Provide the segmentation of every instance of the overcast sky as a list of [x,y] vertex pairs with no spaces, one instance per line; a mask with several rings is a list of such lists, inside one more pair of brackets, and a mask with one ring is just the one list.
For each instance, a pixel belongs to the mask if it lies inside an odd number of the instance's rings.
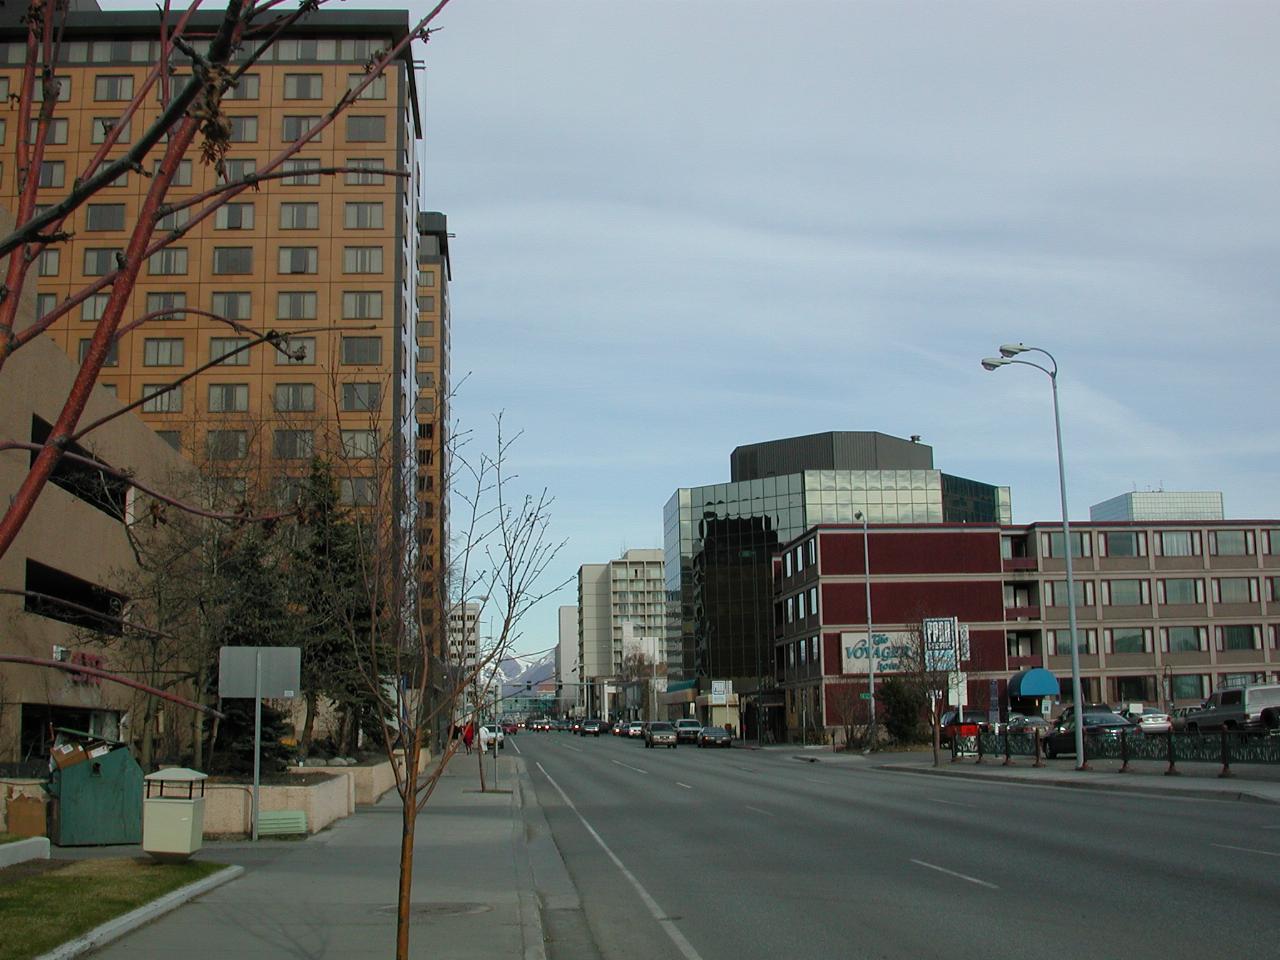
[[[453,0],[425,53],[426,207],[447,213],[453,239],[453,372],[468,378],[454,406],[466,425],[483,433],[494,411],[525,433],[514,455],[522,486],[554,492],[554,534],[569,539],[554,579],[633,547],[661,547],[661,508],[675,488],[727,480],[729,452],[739,444],[840,428],[922,436],[945,471],[1011,487],[1016,522],[1052,519],[1059,514],[1048,379],[1023,367],[984,373],[978,361],[1009,339],[1047,347],[1059,358],[1071,515],[1086,519],[1089,504],[1132,489],[1222,489],[1229,517],[1278,515],[1277,306],[1280,301],[1280,5],[1270,2],[803,2],[561,2],[557,0]],[[555,602],[529,620],[526,651],[555,643]]]

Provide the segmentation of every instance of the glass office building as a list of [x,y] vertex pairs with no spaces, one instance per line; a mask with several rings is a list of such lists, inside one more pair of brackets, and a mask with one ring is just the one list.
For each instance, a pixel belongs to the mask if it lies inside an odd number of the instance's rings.
[[934,469],[819,469],[676,490],[664,509],[664,568],[667,603],[668,663],[672,675],[733,679],[735,691],[772,686],[772,558],[780,546],[818,523],[856,523],[859,511],[872,523],[1012,522],[1009,489],[951,476]]

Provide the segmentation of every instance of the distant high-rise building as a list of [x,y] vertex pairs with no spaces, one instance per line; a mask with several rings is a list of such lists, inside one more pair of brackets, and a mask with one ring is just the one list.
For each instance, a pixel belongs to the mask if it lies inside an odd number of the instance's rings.
[[578,661],[578,607],[571,605],[561,605],[558,610],[558,641],[555,658],[555,679],[559,687],[556,709],[560,713],[569,712],[578,701],[579,678]]
[[1010,523],[1010,489],[950,475],[934,468],[932,448],[916,439],[906,440],[879,433],[838,431],[746,445],[732,451],[730,482],[677,489],[664,509],[665,576],[668,605],[669,670],[689,678],[731,679],[739,691],[773,685],[773,646],[772,559],[779,547],[818,523],[857,523],[865,516],[869,523]]
[[1095,521],[1205,521],[1225,519],[1223,493],[1216,491],[1133,491],[1090,506],[1090,520]]
[[465,673],[473,671],[478,663],[479,651],[479,617],[481,610],[481,604],[476,602],[467,602],[456,606],[450,611],[447,631],[450,663]]
[[582,706],[590,713],[608,710],[604,681],[623,678],[629,656],[647,661],[664,661],[666,652],[665,597],[663,582],[663,551],[656,549],[633,549],[625,552],[622,557],[606,563],[583,565],[579,571],[579,628],[578,667],[583,688]]

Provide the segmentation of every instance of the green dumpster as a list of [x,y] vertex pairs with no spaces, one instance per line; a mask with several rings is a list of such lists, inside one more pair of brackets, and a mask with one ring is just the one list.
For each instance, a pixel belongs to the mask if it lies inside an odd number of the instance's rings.
[[141,768],[125,745],[99,741],[62,745],[53,749],[53,770],[46,790],[52,798],[49,835],[52,842],[60,846],[139,844],[142,836],[143,777]]

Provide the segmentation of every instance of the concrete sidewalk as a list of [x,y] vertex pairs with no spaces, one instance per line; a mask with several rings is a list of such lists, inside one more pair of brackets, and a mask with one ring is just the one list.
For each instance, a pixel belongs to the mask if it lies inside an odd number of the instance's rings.
[[[198,858],[246,866],[245,876],[199,898],[94,954],[112,960],[158,960],[187,955],[255,960],[259,958],[386,958],[394,955],[395,913],[401,823],[399,797],[392,791],[376,806],[366,807],[307,840],[215,843],[207,845]],[[537,860],[537,884],[561,898],[562,906],[577,903],[567,873],[534,800],[522,759],[507,754],[496,761],[500,792],[480,793],[476,759],[456,757],[418,820],[415,852],[411,954],[417,957],[544,959],[545,955],[542,921],[530,852]],[[494,761],[486,758],[486,778],[492,791]]]

